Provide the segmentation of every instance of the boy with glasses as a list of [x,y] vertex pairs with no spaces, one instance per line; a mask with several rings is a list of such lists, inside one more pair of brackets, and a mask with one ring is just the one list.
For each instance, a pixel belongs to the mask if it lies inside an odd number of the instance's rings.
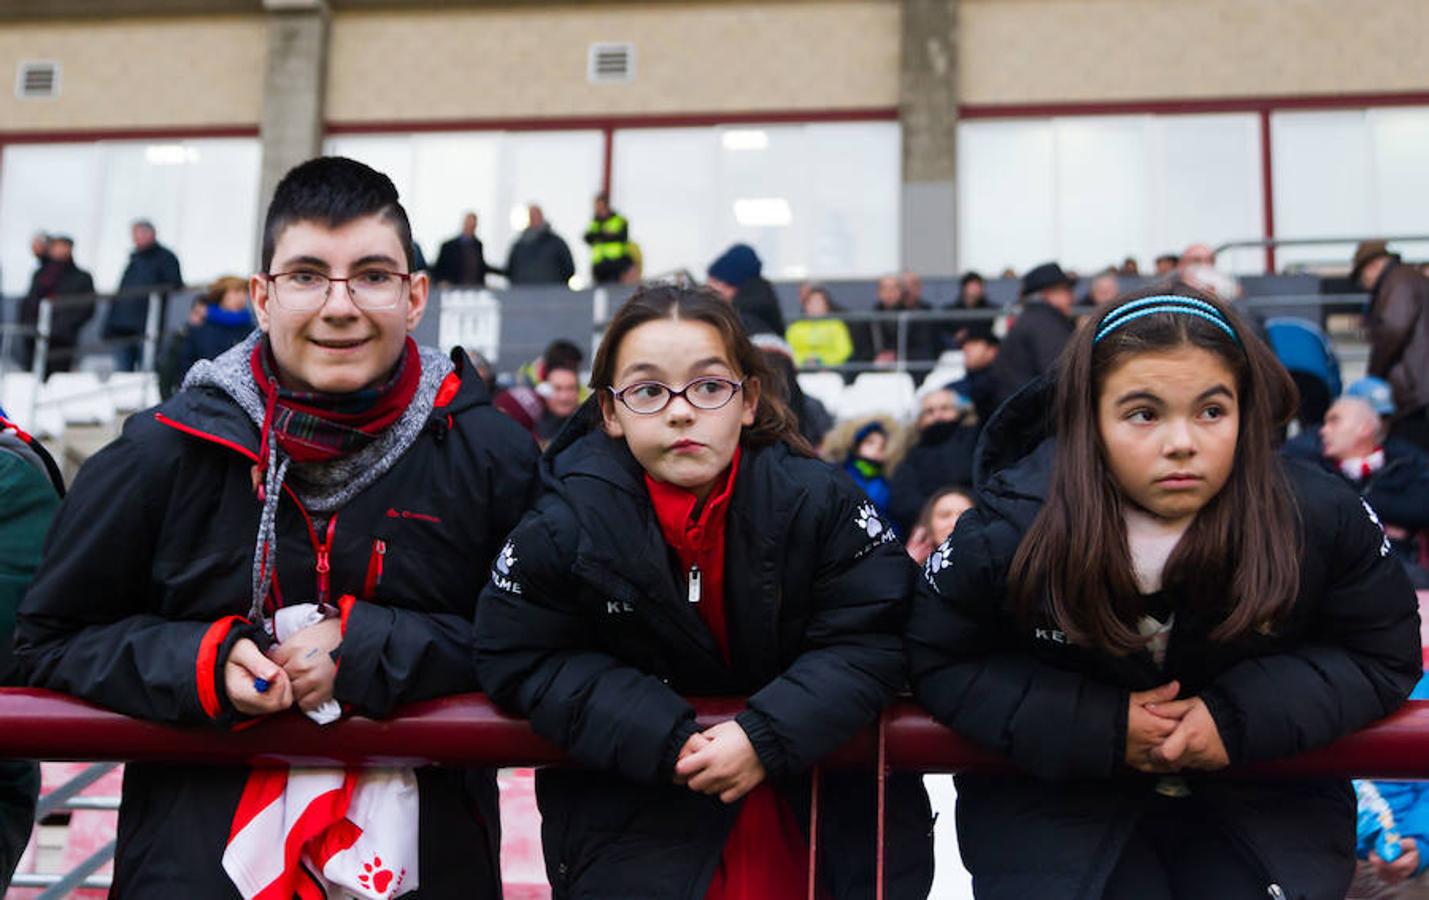
[[[260,330],[215,360],[196,364],[178,395],[156,409],[130,418],[121,437],[86,464],[57,518],[40,572],[21,612],[17,647],[32,684],[69,692],[132,716],[167,722],[228,727],[294,707],[322,722],[344,711],[381,718],[401,703],[478,689],[470,653],[473,607],[488,566],[528,501],[537,453],[528,436],[493,408],[466,355],[419,348],[409,337],[426,309],[428,278],[415,272],[409,223],[389,178],[349,159],[319,158],[295,167],[279,184],[266,218],[261,272],[248,283]],[[238,896],[498,897],[499,818],[492,772],[462,769],[265,771],[185,765],[130,764],[126,773],[113,881],[117,896],[227,898]],[[321,822],[298,795],[330,775],[338,786]],[[388,797],[363,818],[363,790]]]

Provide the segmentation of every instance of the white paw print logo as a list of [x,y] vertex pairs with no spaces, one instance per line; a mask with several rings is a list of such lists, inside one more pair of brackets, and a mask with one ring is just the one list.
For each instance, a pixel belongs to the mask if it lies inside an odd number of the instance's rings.
[[1376,512],[1362,496],[1360,500],[1362,506],[1370,519],[1379,530],[1381,535],[1380,555],[1384,557],[1388,556],[1391,551],[1391,545],[1387,536],[1384,531],[1383,526]]
[[924,565],[924,575],[929,584],[936,588],[936,578],[939,573],[951,566],[951,535],[931,553]]
[[884,531],[885,527],[876,510],[871,502],[864,502],[858,509],[855,520],[856,526],[865,531],[870,538],[876,538]]
[[517,560],[515,555],[514,544],[512,541],[508,540],[502,549],[496,561],[495,566],[498,572],[505,576],[510,576]]

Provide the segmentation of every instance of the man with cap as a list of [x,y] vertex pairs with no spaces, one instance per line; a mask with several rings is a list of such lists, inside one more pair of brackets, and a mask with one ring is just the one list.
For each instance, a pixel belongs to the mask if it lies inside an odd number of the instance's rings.
[[131,233],[134,249],[126,266],[103,328],[104,339],[118,341],[114,354],[116,371],[133,371],[138,367],[142,354],[142,338],[147,320],[150,291],[183,287],[183,279],[179,261],[173,252],[158,242],[153,224],[144,218],[132,222]]
[[1010,396],[1028,382],[1051,371],[1064,346],[1075,330],[1072,310],[1075,300],[1073,290],[1075,283],[1056,262],[1047,262],[1032,268],[1022,279],[1023,310],[1001,344],[995,368],[1000,402]]
[[1339,475],[1351,484],[1380,517],[1388,541],[1418,589],[1429,589],[1429,575],[1419,563],[1420,532],[1429,527],[1429,456],[1411,443],[1385,435],[1385,420],[1396,412],[1389,383],[1369,375],[1351,384],[1342,396],[1331,405],[1318,431],[1305,431],[1287,443],[1282,451],[1288,456],[1309,460]]
[[1371,294],[1366,320],[1371,348],[1368,373],[1388,382],[1392,390],[1396,412],[1390,423],[1390,433],[1429,452],[1429,279],[1412,266],[1401,265],[1398,256],[1389,252],[1383,239],[1361,242],[1354,253],[1351,278]]
[[709,265],[707,272],[709,288],[734,306],[748,334],[772,333],[782,337],[787,329],[773,285],[762,277],[762,262],[753,248],[746,244],[738,243],[733,245]]

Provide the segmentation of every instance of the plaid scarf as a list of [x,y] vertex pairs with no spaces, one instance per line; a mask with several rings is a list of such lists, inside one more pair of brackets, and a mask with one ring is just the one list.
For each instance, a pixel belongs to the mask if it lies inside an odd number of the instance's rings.
[[383,385],[343,394],[295,391],[279,386],[269,342],[266,338],[254,344],[250,359],[253,377],[266,405],[259,458],[266,461],[270,434],[295,464],[329,462],[349,455],[366,447],[401,417],[414,397],[421,378],[421,359],[416,344],[408,337],[403,354],[390,378]]

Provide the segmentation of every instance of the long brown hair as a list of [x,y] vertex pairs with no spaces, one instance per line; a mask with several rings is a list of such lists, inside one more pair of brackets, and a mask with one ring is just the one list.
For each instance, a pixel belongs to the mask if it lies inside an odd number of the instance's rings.
[[616,358],[621,341],[634,328],[651,321],[665,319],[699,322],[709,325],[719,333],[727,355],[738,375],[759,386],[760,393],[753,424],[742,428],[741,445],[752,448],[766,446],[782,441],[798,454],[813,457],[815,453],[798,429],[797,417],[772,387],[774,379],[761,351],[752,344],[731,305],[706,288],[657,283],[640,288],[616,313],[606,330],[593,362],[590,386],[603,410],[613,400],[608,389],[614,385]]
[[1098,399],[1107,375],[1130,356],[1191,346],[1213,353],[1234,373],[1237,382],[1239,429],[1231,475],[1222,490],[1200,510],[1165,564],[1163,584],[1192,606],[1225,615],[1209,637],[1226,642],[1271,625],[1289,611],[1298,593],[1300,542],[1298,511],[1275,454],[1275,440],[1296,409],[1298,398],[1293,381],[1266,345],[1231,307],[1210,296],[1178,284],[1171,292],[1213,305],[1235,331],[1235,337],[1196,315],[1160,312],[1128,319],[1094,343],[1102,321],[1126,303],[1167,292],[1163,289],[1133,293],[1085,320],[1058,361],[1054,408],[1056,447],[1047,500],[1019,546],[1009,571],[1009,589],[1015,608],[1028,619],[1045,597],[1057,624],[1073,641],[1122,655],[1145,645],[1135,625],[1143,610],[1126,538],[1123,511],[1126,502],[1107,466],[1098,426]]

